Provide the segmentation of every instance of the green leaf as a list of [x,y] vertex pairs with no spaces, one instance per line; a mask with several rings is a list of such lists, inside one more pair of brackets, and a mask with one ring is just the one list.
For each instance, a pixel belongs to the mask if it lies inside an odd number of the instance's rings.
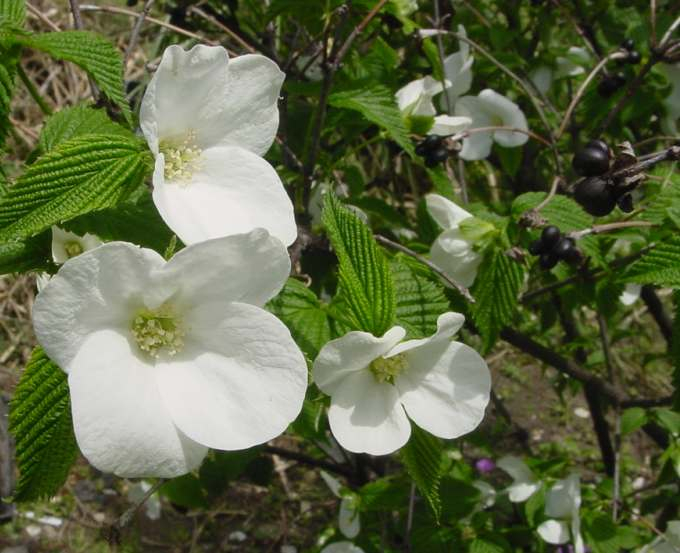
[[473,319],[483,339],[483,347],[486,352],[493,346],[502,327],[510,322],[516,309],[519,291],[523,281],[524,271],[522,266],[505,255],[501,249],[493,249],[483,262],[478,273],[473,291],[476,302],[473,306]]
[[51,241],[47,233],[28,240],[19,242],[4,242],[0,243],[0,274],[14,273],[23,272],[31,270],[45,269],[49,264]]
[[623,276],[623,282],[633,282],[641,284],[651,284],[676,288],[680,286],[680,236],[674,235],[659,243],[633,264],[629,268]]
[[443,287],[421,275],[417,271],[406,258],[400,255],[390,263],[396,298],[396,323],[406,329],[410,338],[420,338],[431,336],[437,330],[437,317],[449,309],[449,303],[444,293]]
[[414,153],[413,146],[410,140],[407,129],[397,105],[394,95],[387,87],[380,85],[372,85],[351,90],[339,91],[330,95],[329,104],[334,107],[358,111],[368,120],[385,129],[392,139],[413,157]]
[[25,0],[0,0],[0,27],[4,26],[17,27],[22,27],[25,19]]
[[322,219],[338,259],[340,267],[339,272],[340,287],[348,310],[347,316],[356,329],[369,332],[377,336],[381,336],[392,327],[395,316],[395,292],[388,264],[382,252],[378,247],[368,227],[353,213],[342,205],[334,195],[326,193]]
[[14,85],[16,73],[16,59],[0,47],[0,147],[4,144],[6,138],[10,130],[9,115],[11,111],[10,105],[14,89]]
[[10,405],[9,428],[15,438],[17,463],[20,471],[20,478],[14,496],[14,501],[30,501],[54,495],[64,483],[71,467],[75,461],[78,452],[72,427],[70,400],[66,374],[46,356],[39,346],[34,351],[25,370],[22,375]]
[[622,551],[631,549],[639,545],[636,535],[632,528],[616,524],[607,515],[599,513],[589,517],[585,517],[583,527],[584,540],[592,549],[594,553],[619,553]]
[[192,474],[187,474],[171,480],[163,484],[159,491],[162,495],[166,497],[173,503],[186,508],[200,508],[204,509],[209,506],[205,492],[199,479]]
[[5,196],[0,199],[0,241],[15,240],[32,236],[56,224],[85,213],[111,207],[127,197],[142,181],[150,165],[150,155],[137,139],[99,135],[90,135],[65,142],[30,166]]
[[56,113],[47,119],[40,135],[39,144],[44,153],[51,151],[59,144],[75,137],[92,134],[113,135],[131,137],[130,131],[112,121],[103,109],[95,109],[82,104],[77,106],[66,108]]
[[474,539],[470,545],[469,553],[508,553],[512,551],[508,544],[499,536],[488,536],[486,537]]
[[438,523],[441,513],[441,501],[439,491],[439,486],[444,470],[445,464],[443,454],[444,450],[441,440],[433,436],[415,425],[412,425],[412,433],[408,444],[401,449],[401,459],[419,491],[426,500]]
[[74,63],[90,74],[102,92],[115,104],[120,108],[127,120],[131,121],[131,112],[124,93],[122,58],[117,48],[107,40],[99,35],[86,31],[61,31],[41,34],[18,38],[17,42],[25,46],[43,51],[58,59]]
[[260,454],[261,448],[255,447],[249,449],[237,451],[214,451],[210,455],[202,464],[199,471],[199,478],[201,485],[204,489],[209,497],[213,498],[219,496],[227,487],[230,482],[238,478],[246,469],[249,464]]
[[331,329],[328,314],[314,293],[298,280],[290,278],[277,296],[269,302],[268,309],[285,323],[291,332],[294,339],[301,349],[310,360],[315,359],[320,349],[331,337]]
[[672,345],[670,349],[673,365],[673,375],[672,380],[674,388],[673,397],[674,408],[680,412],[680,290],[673,291],[674,315],[672,337]]
[[648,422],[647,412],[643,409],[639,407],[635,407],[625,410],[621,417],[621,433],[624,435],[631,433],[640,428]]

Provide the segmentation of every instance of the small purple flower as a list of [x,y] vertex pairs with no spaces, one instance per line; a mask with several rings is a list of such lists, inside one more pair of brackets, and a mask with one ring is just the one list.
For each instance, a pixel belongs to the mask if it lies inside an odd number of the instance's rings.
[[478,471],[483,474],[489,473],[493,471],[496,467],[495,463],[492,459],[488,458],[481,458],[475,462],[475,466]]

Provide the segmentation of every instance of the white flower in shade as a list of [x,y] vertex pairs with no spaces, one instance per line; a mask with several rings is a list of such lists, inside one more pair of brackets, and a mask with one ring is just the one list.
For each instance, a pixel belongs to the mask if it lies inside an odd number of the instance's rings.
[[321,550],[321,553],[364,553],[363,549],[355,545],[351,542],[347,541],[338,541],[340,542],[335,542],[328,545]]
[[520,459],[514,456],[505,456],[497,461],[497,466],[506,472],[512,477],[513,483],[505,489],[508,493],[510,501],[516,503],[523,502],[527,500],[537,491],[541,488],[541,483],[536,480],[534,475],[527,465]]
[[580,518],[579,513],[581,501],[579,474],[573,473],[568,478],[558,481],[548,492],[546,497],[545,512],[550,519],[543,522],[537,529],[543,540],[551,544],[564,544],[572,541],[576,553],[585,553],[585,546],[580,531]]
[[480,480],[472,481],[472,485],[480,492],[480,503],[481,509],[486,509],[491,507],[495,504],[497,493],[495,489],[491,485],[484,481]]
[[638,284],[632,283],[628,283],[620,295],[619,300],[622,304],[626,306],[630,306],[638,300],[640,296],[642,286]]
[[259,227],[264,228],[288,246],[295,240],[297,234],[292,205],[275,170],[262,157],[274,140],[279,118],[277,102],[284,75],[273,61],[259,55],[244,55],[229,61],[225,48],[197,45],[188,52],[177,46],[168,47],[144,95],[140,113],[141,129],[156,159],[153,181],[153,200],[163,219],[184,243],[190,244],[213,238],[247,232]]
[[358,536],[361,527],[358,507],[359,499],[355,494],[343,490],[341,483],[336,479],[324,471],[321,471],[321,476],[335,496],[341,499],[338,520],[338,526],[341,533],[347,538],[352,539]]
[[208,449],[241,450],[277,437],[299,413],[306,389],[307,371],[305,360],[284,324],[261,307],[280,290],[290,270],[290,260],[282,243],[260,228],[250,233],[216,239],[189,246],[166,262],[158,253],[123,242],[110,242],[67,261],[37,297],[32,311],[35,334],[48,356],[68,374],[75,436],[83,454],[97,469],[127,477],[176,477],[199,466]]
[[639,553],[680,553],[680,520],[676,520],[667,522],[667,527],[663,537],[659,536],[652,542],[641,549]]
[[[451,84],[446,87],[446,93],[442,96],[444,105],[448,99],[448,105],[446,111],[453,112],[458,98],[469,91],[473,79],[472,68],[474,59],[470,53],[470,47],[467,42],[461,41],[459,43],[460,50],[446,57],[443,62],[444,74],[446,81]],[[468,38],[464,26],[458,25],[458,34]]]
[[55,263],[62,264],[68,260],[84,252],[100,246],[102,242],[97,236],[87,233],[83,236],[64,230],[56,226],[52,226],[52,256]]
[[[490,89],[485,89],[476,96],[464,96],[457,101],[455,107],[455,115],[460,116],[466,116],[472,119],[471,129],[487,127],[507,127],[528,130],[527,121],[519,106],[504,96]],[[464,139],[460,157],[466,160],[476,160],[485,159],[490,154],[493,141],[504,147],[517,147],[527,143],[528,137],[525,133],[502,130],[474,132]]]
[[662,101],[666,110],[666,115],[661,121],[661,125],[664,132],[670,135],[679,135],[678,122],[680,118],[680,64],[663,64],[662,69],[672,88],[670,94]]
[[585,73],[585,67],[591,63],[591,57],[589,53],[585,48],[572,46],[567,51],[566,56],[559,56],[555,59],[556,63],[555,78],[578,76]]
[[490,392],[490,374],[486,363],[476,351],[466,345],[450,340],[463,325],[464,317],[457,313],[443,313],[438,319],[437,332],[429,338],[403,341],[406,331],[400,326],[393,327],[380,338],[366,332],[353,331],[326,344],[314,362],[313,377],[319,388],[332,398],[328,414],[331,431],[339,443],[347,450],[378,455],[388,454],[407,444],[411,431],[409,418],[420,427],[441,438],[455,438],[473,431],[482,420]]
[[481,233],[466,233],[461,227],[461,223],[466,220],[473,221],[473,216],[450,200],[438,194],[428,194],[425,198],[428,212],[437,223],[444,230],[433,243],[430,252],[430,259],[450,278],[461,286],[468,287],[472,285],[476,277],[478,268],[483,258],[481,254],[474,250],[475,241],[473,238],[484,236],[484,229],[493,227],[479,220],[480,227],[484,227]]

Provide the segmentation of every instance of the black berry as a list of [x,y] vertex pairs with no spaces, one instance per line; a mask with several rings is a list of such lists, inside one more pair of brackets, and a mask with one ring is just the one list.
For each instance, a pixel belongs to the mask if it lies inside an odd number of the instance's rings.
[[528,249],[529,253],[535,256],[545,253],[546,249],[542,240],[540,239],[534,241],[530,244]]
[[440,148],[443,140],[442,136],[434,135],[428,135],[425,139],[418,143],[415,149],[416,154],[420,156],[426,156],[430,153]]
[[433,167],[447,159],[450,153],[444,147],[440,147],[435,150],[430,152],[425,155],[425,164],[429,167]]
[[609,155],[608,151],[604,151],[599,147],[586,146],[586,147],[578,151],[573,158],[572,165],[577,174],[581,176],[598,176],[604,174],[609,168]]
[[549,253],[545,253],[541,255],[539,259],[539,263],[542,268],[547,270],[551,269],[556,265],[559,260],[557,256],[554,253],[550,252]]
[[617,205],[623,212],[628,213],[632,212],[634,210],[633,199],[631,194],[623,194],[617,201]]
[[546,251],[551,251],[558,242],[561,236],[559,228],[553,225],[551,225],[544,228],[541,235],[541,241],[544,246]]
[[585,211],[594,216],[603,216],[608,214],[613,210],[616,205],[616,200],[610,189],[605,181],[598,179],[587,179],[577,183],[574,192],[574,199],[581,205]]
[[626,79],[624,73],[618,73],[616,74],[607,76],[600,81],[597,88],[598,94],[603,97],[610,97],[620,89],[626,83]]
[[602,140],[598,139],[595,139],[588,142],[585,147],[588,148],[595,148],[599,149],[608,154],[609,154],[609,148],[607,144]]
[[641,54],[634,50],[632,51],[631,51],[626,59],[627,63],[634,65],[640,63],[641,59]]
[[566,237],[562,237],[555,247],[553,253],[561,259],[570,263],[577,262],[581,256],[576,248],[575,242],[572,238]]
[[634,47],[634,42],[632,39],[628,38],[621,43],[621,47],[627,50],[631,51]]

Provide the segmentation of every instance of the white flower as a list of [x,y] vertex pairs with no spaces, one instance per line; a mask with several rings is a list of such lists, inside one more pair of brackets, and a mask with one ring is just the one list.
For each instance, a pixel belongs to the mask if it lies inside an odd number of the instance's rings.
[[430,252],[430,258],[433,263],[443,270],[446,275],[461,286],[468,287],[472,285],[476,277],[477,271],[483,257],[473,249],[475,243],[463,234],[459,224],[466,219],[471,219],[472,215],[445,197],[435,194],[428,194],[425,198],[428,211],[432,217],[444,230],[433,243]]
[[530,72],[529,77],[532,82],[539,92],[546,94],[550,88],[554,77],[553,70],[547,66],[543,65],[536,68]]
[[141,129],[156,159],[153,181],[153,200],[163,219],[186,245],[217,237],[248,232],[260,226],[289,246],[297,237],[292,205],[275,170],[262,157],[272,144],[278,125],[277,101],[284,75],[272,61],[260,55],[244,55],[229,61],[225,48],[197,45],[188,52],[176,45],[167,48],[143,98],[140,114]]
[[472,481],[472,485],[480,492],[480,501],[482,509],[486,509],[491,507],[495,504],[497,493],[495,489],[491,485],[484,481],[480,480]]
[[342,534],[347,538],[352,539],[358,536],[361,527],[358,506],[358,497],[354,493],[343,492],[341,483],[336,479],[324,471],[321,471],[321,476],[335,496],[341,499],[338,520],[338,526]]
[[622,304],[626,306],[630,306],[638,300],[640,296],[642,286],[638,284],[628,283],[620,295],[619,300]]
[[[522,111],[514,102],[490,89],[485,89],[476,96],[464,96],[457,101],[455,107],[455,114],[459,116],[466,116],[472,119],[471,129],[493,126],[501,126],[528,130],[527,121]],[[490,154],[493,141],[504,147],[516,147],[525,144],[529,137],[524,133],[501,130],[472,133],[464,139],[460,157],[466,160],[474,160],[485,159]]]
[[[473,79],[472,70],[474,59],[470,54],[470,47],[468,43],[463,41],[459,41],[459,51],[446,57],[443,61],[444,74],[446,81],[450,83],[446,88],[446,92],[443,96],[443,101],[445,105],[448,98],[448,105],[446,111],[453,112],[458,98],[469,91]],[[466,30],[463,25],[458,25],[458,34],[467,38]]]
[[328,545],[321,550],[321,553],[364,553],[363,549],[355,545],[351,542],[347,541],[338,541],[340,542],[335,542]]
[[437,332],[429,338],[402,342],[407,332],[400,326],[393,327],[380,338],[366,332],[353,331],[326,344],[314,362],[313,379],[322,391],[332,397],[328,415],[331,431],[339,443],[347,450],[378,455],[388,454],[407,444],[411,431],[409,419],[430,433],[443,438],[455,438],[473,431],[482,420],[490,392],[490,375],[486,363],[471,347],[449,339],[463,326],[464,317],[457,313],[443,313],[438,319]]
[[585,73],[585,69],[584,67],[591,63],[591,57],[589,53],[585,48],[572,46],[568,50],[565,56],[558,56],[556,59],[556,65],[555,78],[559,78],[567,76],[577,76]]
[[641,549],[638,553],[676,553],[680,552],[680,520],[676,520],[667,522],[667,527],[663,537],[658,537],[652,542]]
[[536,480],[534,475],[527,465],[520,459],[514,456],[505,456],[497,461],[497,466],[509,474],[513,478],[513,483],[507,489],[510,501],[516,503],[523,502],[529,499],[534,493],[540,489],[541,483]]
[[678,135],[679,133],[677,121],[680,117],[680,64],[662,64],[662,69],[671,85],[671,93],[664,99],[663,103],[666,110],[666,116],[662,119],[661,124],[663,131],[670,135]]
[[83,237],[74,233],[66,231],[56,226],[52,226],[52,256],[55,263],[62,264],[68,260],[84,252],[100,246],[102,242],[97,236],[87,233]]
[[550,519],[543,522],[536,530],[546,543],[555,544],[563,544],[573,541],[575,553],[585,553],[585,546],[580,531],[580,521],[579,512],[581,500],[579,475],[573,472],[568,478],[558,481],[548,492],[546,498],[545,513]]
[[291,263],[281,242],[259,229],[250,233],[211,240],[184,248],[167,263],[158,253],[123,242],[112,242],[68,260],[38,295],[33,308],[34,332],[48,356],[68,374],[75,434],[82,453],[97,469],[127,477],[176,477],[199,466],[209,448],[239,451],[279,436],[300,411],[306,387],[307,371],[305,360],[283,323],[260,307],[280,290],[288,275]]

